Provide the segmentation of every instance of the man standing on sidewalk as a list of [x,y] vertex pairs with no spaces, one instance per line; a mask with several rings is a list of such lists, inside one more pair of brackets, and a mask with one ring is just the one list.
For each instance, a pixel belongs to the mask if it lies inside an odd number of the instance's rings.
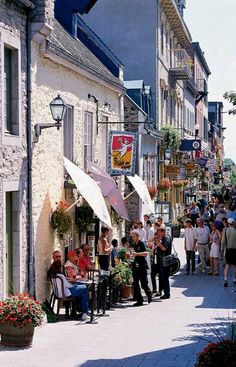
[[196,222],[198,227],[196,228],[197,238],[197,245],[200,258],[201,262],[201,269],[202,273],[205,273],[206,271],[206,264],[209,259],[209,251],[210,231],[208,227],[209,226],[205,226],[203,220],[200,218],[198,218]]
[[230,265],[234,265],[234,278],[233,282],[235,286],[236,284],[236,230],[234,226],[235,222],[233,218],[229,218],[228,221],[229,227],[225,229],[222,238],[221,246],[221,250],[225,259],[224,278],[224,287],[228,287],[228,273]]
[[192,271],[193,275],[195,271],[195,255],[197,240],[197,236],[196,229],[193,227],[191,219],[187,219],[185,222],[186,227],[185,229],[184,246],[186,253],[187,266],[186,269],[187,274],[189,274],[190,270],[190,261],[191,263]]
[[145,246],[144,242],[140,241],[139,235],[139,231],[140,230],[136,229],[131,232],[133,243],[133,247],[134,251],[131,255],[135,258],[132,264],[133,279],[134,289],[134,297],[137,301],[133,306],[137,307],[143,305],[143,299],[140,288],[139,281],[141,284],[141,286],[145,292],[148,298],[148,303],[152,302],[152,297],[150,288],[148,287],[147,268],[147,264],[146,257],[148,253]]
[[161,261],[160,260],[159,279],[159,283],[160,281],[159,288],[160,292],[164,291],[164,295],[161,296],[160,299],[169,299],[170,297],[170,285],[169,281],[170,271],[170,267],[166,267],[163,265],[162,258],[166,256],[171,254],[172,246],[172,240],[170,236],[166,233],[166,228],[160,228],[159,240],[157,242],[157,251]]

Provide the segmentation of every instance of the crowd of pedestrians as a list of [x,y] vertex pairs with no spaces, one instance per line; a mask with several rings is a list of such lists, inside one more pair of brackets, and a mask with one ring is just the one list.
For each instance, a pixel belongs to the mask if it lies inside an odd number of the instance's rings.
[[[117,239],[110,239],[108,228],[102,227],[96,250],[98,263],[92,261],[89,255],[90,247],[85,244],[74,250],[69,251],[64,265],[62,265],[60,251],[53,251],[53,262],[48,273],[49,278],[54,276],[62,279],[65,294],[75,296],[82,311],[82,320],[87,318],[89,303],[88,292],[86,285],[82,284],[86,277],[89,270],[98,268],[105,276],[121,262],[125,261],[132,270],[133,280],[133,306],[138,307],[144,305],[144,300],[141,289],[145,292],[148,303],[152,302],[153,297],[159,297],[162,301],[171,297],[169,278],[170,274],[170,267],[165,265],[164,258],[172,253],[172,238],[167,232],[162,216],[153,223],[148,215],[144,215],[143,221],[132,222],[127,236],[122,238],[120,245]],[[184,209],[182,220],[184,228],[184,248],[186,252],[186,274],[196,274],[196,265],[204,275],[219,276],[222,261],[224,277],[224,287],[228,287],[228,277],[230,266],[234,266],[234,275],[233,282],[236,286],[236,202],[234,194],[227,189],[225,195],[217,193],[212,196],[210,201],[204,193],[200,200],[192,203]],[[149,274],[151,279],[149,283]]]
[[223,193],[215,193],[208,202],[207,197],[204,193],[201,198],[197,203],[195,202],[185,209],[184,216],[185,235],[184,236],[184,245],[186,253],[186,273],[195,273],[196,252],[198,251],[199,257],[199,267],[201,272],[209,275],[218,276],[220,273],[220,258],[224,268],[224,287],[228,287],[228,275],[230,266],[234,265],[234,277],[233,282],[236,286],[236,217],[235,194],[229,188],[225,188]]

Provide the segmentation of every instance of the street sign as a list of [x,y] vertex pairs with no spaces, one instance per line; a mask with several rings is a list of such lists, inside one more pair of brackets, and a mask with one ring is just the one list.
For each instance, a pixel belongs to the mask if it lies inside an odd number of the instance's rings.
[[179,149],[181,151],[196,151],[201,150],[201,140],[197,139],[192,140],[194,139],[189,140],[185,139],[180,141],[182,142],[181,143]]

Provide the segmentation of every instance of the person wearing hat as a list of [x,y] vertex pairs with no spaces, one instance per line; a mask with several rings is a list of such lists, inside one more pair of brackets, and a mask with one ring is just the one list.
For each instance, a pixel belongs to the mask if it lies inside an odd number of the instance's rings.
[[137,301],[133,306],[137,307],[143,305],[143,299],[140,288],[140,282],[142,288],[145,292],[148,298],[148,304],[152,301],[151,291],[148,285],[147,270],[147,264],[146,257],[148,253],[145,246],[144,242],[140,241],[139,231],[140,230],[136,229],[131,232],[133,243],[133,249],[132,256],[134,260],[132,264],[133,282],[134,288],[134,297]]
[[228,221],[229,227],[225,229],[222,238],[221,245],[222,257],[223,255],[225,261],[224,276],[224,287],[228,287],[228,274],[230,266],[231,265],[235,266],[234,267],[234,278],[233,282],[235,286],[236,284],[236,235],[235,222],[233,218],[229,218]]
[[82,277],[79,276],[79,269],[77,265],[78,257],[78,256],[75,250],[69,250],[67,256],[67,260],[64,265],[66,275],[68,280],[71,281],[78,280]]

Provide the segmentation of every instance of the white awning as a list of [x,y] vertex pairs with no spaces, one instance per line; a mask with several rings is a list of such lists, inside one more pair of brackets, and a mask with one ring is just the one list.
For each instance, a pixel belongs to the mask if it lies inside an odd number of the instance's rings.
[[141,199],[144,203],[150,212],[150,213],[154,213],[154,201],[152,201],[146,184],[139,176],[135,174],[135,176],[127,176],[127,177],[130,181],[136,191]]
[[64,166],[74,182],[74,183],[81,194],[91,207],[97,216],[103,223],[111,228],[111,221],[109,213],[107,208],[106,203],[99,187],[95,181],[87,174],[83,171],[77,166],[68,159],[64,157]]

